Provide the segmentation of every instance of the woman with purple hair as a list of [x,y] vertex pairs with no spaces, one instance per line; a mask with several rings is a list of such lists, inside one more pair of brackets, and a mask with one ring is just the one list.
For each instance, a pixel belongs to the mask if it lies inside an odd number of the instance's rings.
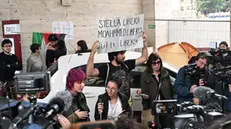
[[65,102],[64,115],[72,124],[77,122],[90,121],[88,113],[90,112],[89,108],[88,108],[85,95],[82,92],[85,86],[84,81],[86,78],[86,74],[80,69],[71,69],[68,74],[66,80],[66,89],[68,90],[58,93],[57,92],[57,97],[61,97],[64,101]]

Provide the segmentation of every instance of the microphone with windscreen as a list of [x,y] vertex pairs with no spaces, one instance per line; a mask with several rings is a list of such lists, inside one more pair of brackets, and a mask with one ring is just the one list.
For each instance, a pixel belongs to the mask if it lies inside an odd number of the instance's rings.
[[57,97],[52,99],[51,100],[49,103],[48,109],[45,116],[47,118],[52,117],[60,113],[64,110],[64,106],[65,106],[64,102],[61,98]]
[[214,90],[208,87],[202,86],[197,87],[194,91],[194,97],[200,99],[200,100],[205,102],[206,101],[210,99],[216,99],[220,100],[227,99],[227,97],[217,94],[216,94]]

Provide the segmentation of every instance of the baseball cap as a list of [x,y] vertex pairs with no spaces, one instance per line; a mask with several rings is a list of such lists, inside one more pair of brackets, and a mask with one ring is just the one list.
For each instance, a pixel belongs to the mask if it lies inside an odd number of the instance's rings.
[[57,41],[58,39],[56,35],[55,34],[51,34],[50,36],[49,34],[48,40],[51,41]]

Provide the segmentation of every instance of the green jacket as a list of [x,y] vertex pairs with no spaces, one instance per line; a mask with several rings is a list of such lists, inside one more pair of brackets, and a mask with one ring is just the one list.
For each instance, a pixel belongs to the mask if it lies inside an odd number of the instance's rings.
[[89,117],[85,119],[79,119],[76,113],[74,112],[77,111],[79,109],[81,111],[85,111],[90,112],[89,108],[88,108],[85,95],[83,93],[79,93],[75,96],[73,96],[72,102],[71,106],[67,109],[68,110],[64,112],[64,116],[67,117],[67,118],[72,124],[75,123],[79,122],[90,121]]

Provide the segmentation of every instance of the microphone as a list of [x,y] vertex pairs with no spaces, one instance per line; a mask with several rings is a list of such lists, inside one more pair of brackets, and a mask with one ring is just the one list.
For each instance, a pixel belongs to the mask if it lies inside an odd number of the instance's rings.
[[150,129],[155,129],[156,127],[155,123],[152,121],[148,121],[147,124],[149,128]]
[[223,99],[227,100],[229,99],[225,96],[218,94],[213,94],[213,98],[214,97],[220,100],[224,100]]
[[62,112],[64,108],[65,104],[64,106],[64,102],[61,98],[57,97],[55,98],[53,98],[49,103],[50,106],[49,107],[47,112],[45,116],[47,118],[51,116],[55,115]]
[[[103,108],[100,112],[99,110],[100,120],[102,120],[102,118]],[[102,99],[100,97],[99,100],[98,105],[103,105]]]
[[137,90],[136,93],[140,96],[146,98],[149,96],[146,94],[142,94],[140,90]]
[[220,100],[225,99],[227,99],[227,97],[217,94],[216,94],[214,90],[208,87],[202,86],[197,87],[194,91],[194,95],[196,98],[207,99],[215,98]]
[[196,98],[200,98],[205,96],[207,94],[211,94],[216,92],[212,89],[208,87],[202,86],[200,86],[196,88],[193,93]]
[[33,112],[36,107],[37,106],[33,106],[22,110],[12,121],[12,122],[11,126],[16,127],[17,127],[19,123],[23,121],[25,119],[29,117]]
[[64,101],[64,105],[65,105],[63,110],[66,111],[69,109],[72,104],[73,98],[72,94],[68,91],[66,90],[67,91],[62,91],[57,93],[56,96],[56,97],[60,98]]

